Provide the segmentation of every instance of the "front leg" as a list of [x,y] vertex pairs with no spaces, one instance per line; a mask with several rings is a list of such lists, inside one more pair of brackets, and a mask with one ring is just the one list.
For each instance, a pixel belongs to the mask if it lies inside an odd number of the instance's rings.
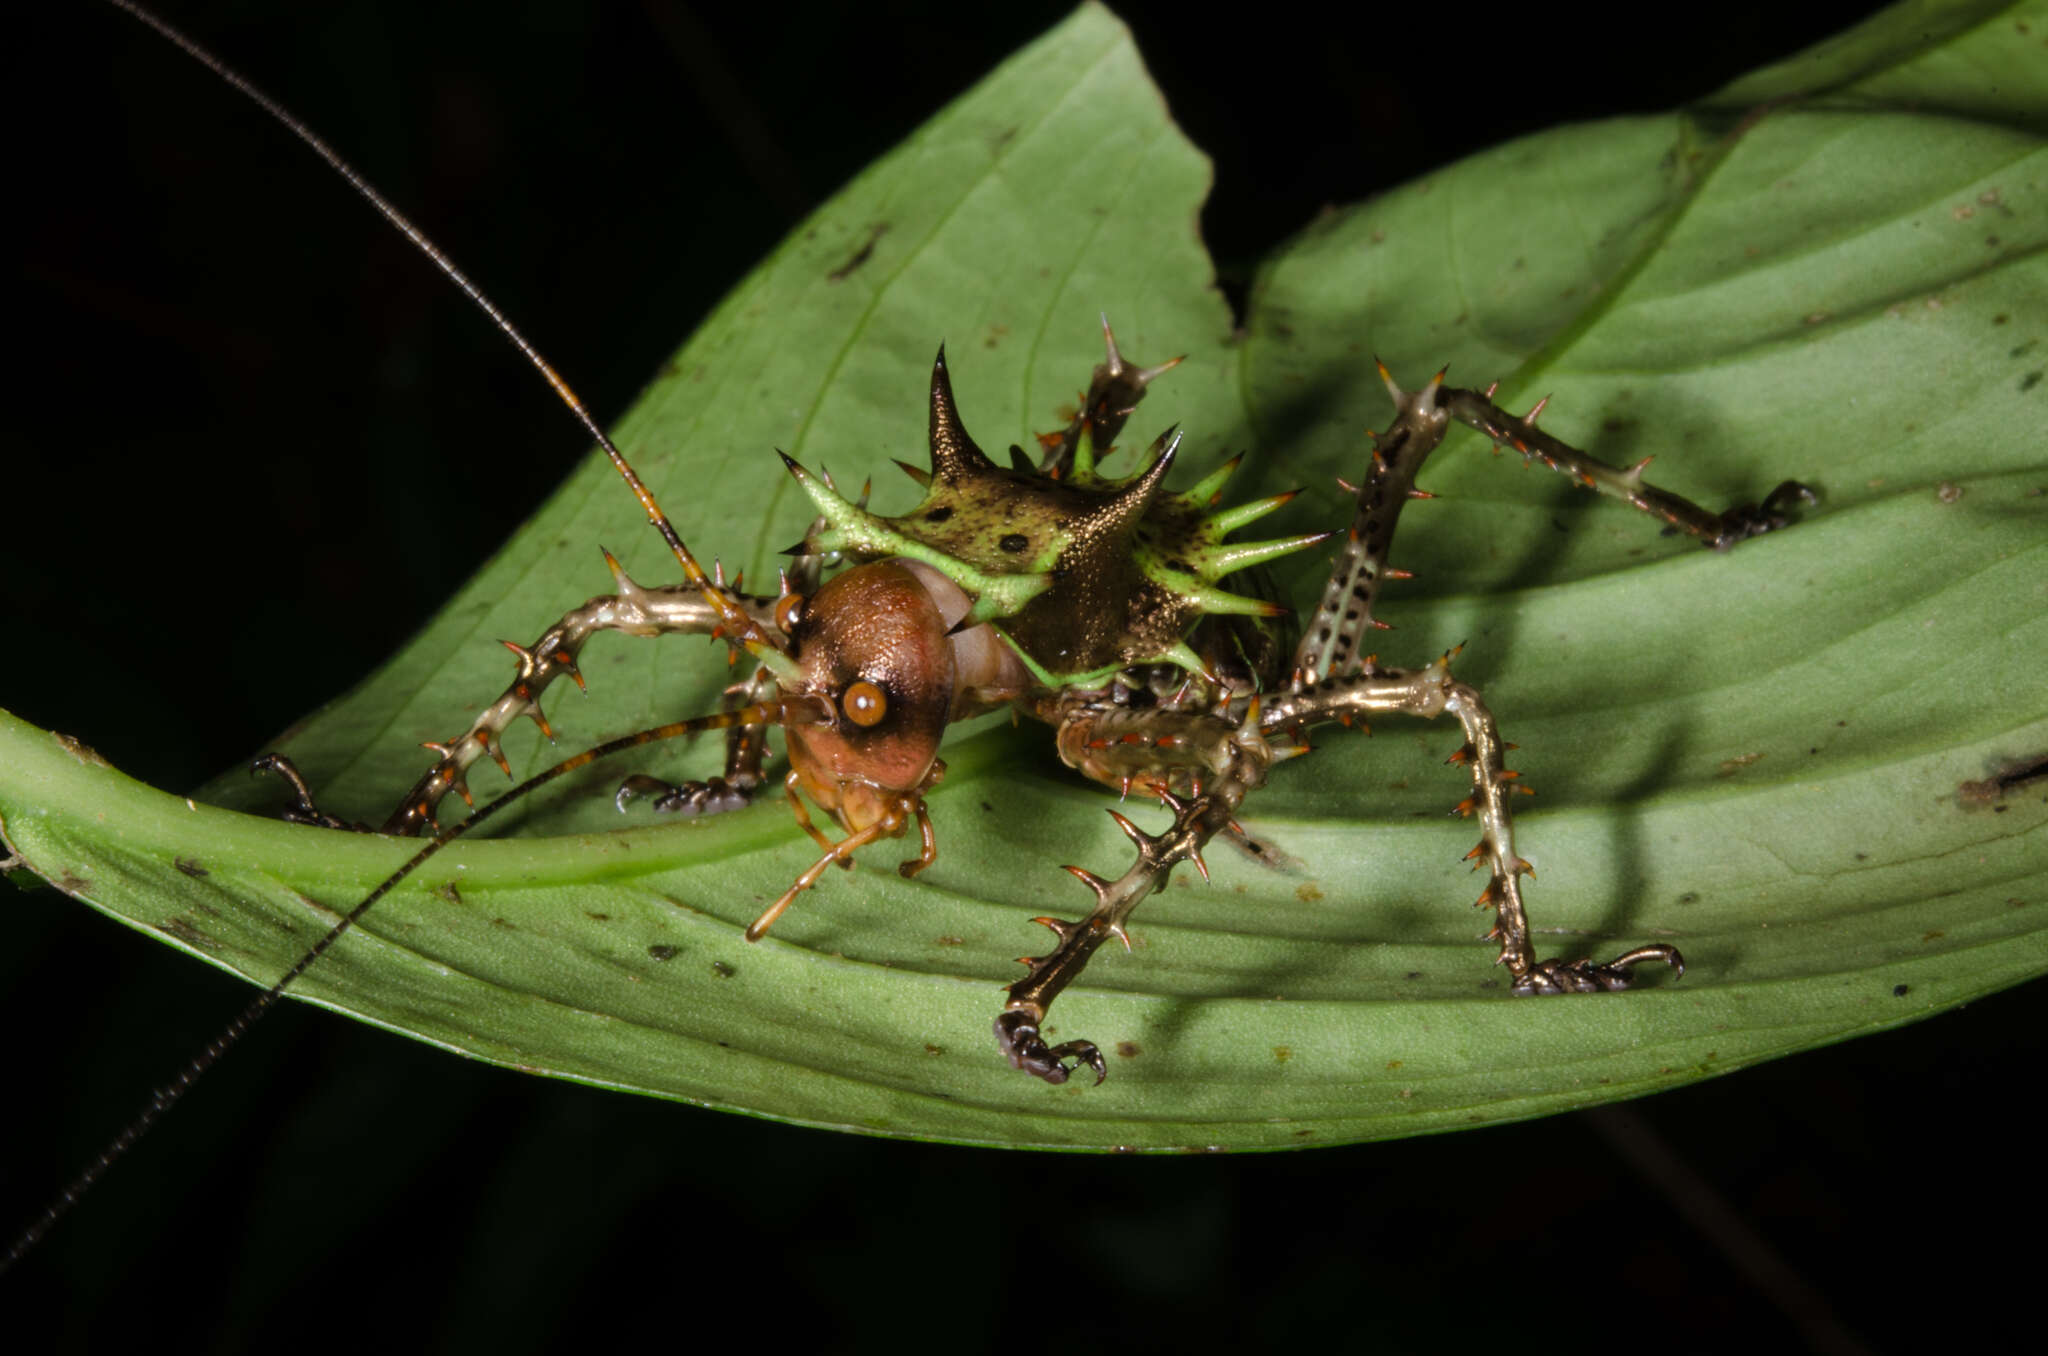
[[[727,729],[724,771],[721,776],[675,783],[639,773],[624,778],[615,795],[615,804],[622,814],[636,796],[650,796],[654,812],[689,817],[721,813],[745,806],[762,781],[762,769],[767,751],[767,726],[739,724]],[[726,688],[721,700],[721,711],[733,711],[768,700],[780,692],[771,672],[763,666],[749,678]]]
[[[694,583],[647,589],[629,578],[609,552],[603,553],[619,592],[594,598],[565,615],[530,645],[501,642],[518,657],[514,680],[496,701],[485,708],[462,735],[447,743],[428,743],[439,759],[402,798],[377,832],[408,837],[433,824],[436,807],[451,791],[472,802],[465,775],[475,762],[488,755],[510,776],[512,771],[500,748],[500,738],[517,718],[531,718],[551,741],[554,733],[540,708],[540,698],[550,683],[566,675],[582,688],[584,681],[576,661],[585,642],[602,630],[647,637],[673,633],[719,633],[723,622],[718,611]],[[257,760],[255,770],[283,774],[295,790],[295,801],[284,813],[288,820],[332,827],[358,828],[317,809],[304,779],[283,755],[267,754]],[[774,628],[777,600],[726,591],[759,629]]]

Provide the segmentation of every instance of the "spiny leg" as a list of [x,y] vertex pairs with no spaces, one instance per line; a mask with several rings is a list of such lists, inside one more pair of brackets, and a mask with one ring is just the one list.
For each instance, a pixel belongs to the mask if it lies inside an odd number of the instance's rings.
[[[1455,388],[1442,390],[1439,399],[1451,417],[1484,434],[1499,449],[1503,444],[1522,454],[1526,463],[1534,459],[1599,493],[1620,500],[1667,523],[1669,530],[1684,532],[1710,548],[1723,551],[1748,538],[1788,526],[1798,505],[1818,502],[1812,488],[1793,480],[1782,481],[1759,503],[1743,503],[1717,514],[1646,482],[1642,475],[1652,459],[1647,457],[1625,469],[1588,455],[1535,427],[1547,397],[1519,418],[1491,403],[1488,393]],[[1388,377],[1398,407],[1404,396]]]
[[1509,968],[1515,993],[1528,994],[1609,991],[1630,987],[1633,965],[1660,959],[1682,974],[1684,961],[1676,949],[1663,943],[1637,947],[1608,962],[1539,960],[1535,954],[1518,882],[1534,868],[1515,851],[1508,798],[1529,791],[1503,762],[1508,747],[1475,689],[1450,677],[1448,654],[1422,669],[1333,677],[1268,699],[1258,720],[1267,732],[1296,731],[1322,721],[1396,713],[1433,719],[1447,713],[1459,721],[1466,740],[1448,761],[1467,765],[1474,793],[1456,807],[1456,813],[1478,819],[1482,838],[1466,858],[1489,871],[1490,881],[1475,904],[1494,907],[1498,918],[1487,938],[1500,942],[1499,963]]
[[[1069,765],[1124,792],[1139,787],[1174,810],[1174,823],[1160,835],[1148,835],[1116,810],[1109,813],[1139,851],[1136,863],[1114,883],[1077,866],[1064,867],[1095,894],[1095,907],[1083,920],[1034,919],[1057,934],[1057,946],[1045,956],[1021,958],[1030,974],[1009,988],[1009,999],[994,1027],[999,1046],[1014,1067],[1058,1085],[1083,1063],[1095,1070],[1097,1084],[1106,1076],[1106,1064],[1096,1044],[1081,1039],[1049,1047],[1040,1033],[1054,998],[1081,973],[1099,945],[1112,935],[1129,946],[1126,922],[1143,899],[1164,886],[1174,865],[1189,860],[1207,877],[1200,852],[1213,836],[1230,828],[1235,810],[1249,790],[1260,784],[1275,755],[1259,731],[1255,698],[1217,715],[1091,707],[1076,703],[1059,725],[1058,748]],[[1194,791],[1185,801],[1172,792],[1172,785]]]
[[[581,687],[585,683],[575,661],[586,641],[601,630],[648,637],[674,633],[720,633],[728,625],[718,606],[694,583],[647,589],[629,578],[608,551],[603,553],[619,592],[594,598],[565,615],[529,646],[501,642],[518,657],[514,680],[495,702],[484,708],[464,734],[449,742],[427,744],[440,758],[404,796],[378,831],[386,834],[413,835],[433,823],[436,806],[451,791],[471,802],[465,775],[472,764],[488,754],[510,776],[512,772],[499,744],[502,733],[521,717],[531,718],[551,740],[554,736],[538,701],[552,681],[567,675]],[[304,780],[287,757],[270,753],[257,761],[256,770],[274,772],[291,782],[297,797],[285,816],[297,822],[337,825],[341,822],[314,807]],[[757,628],[773,627],[777,600],[736,594],[722,589],[722,577],[713,587],[721,587],[726,606],[742,609]]]
[[1043,917],[1034,920],[1054,931],[1058,944],[1046,956],[1019,958],[1030,970],[1026,977],[1009,987],[1009,1000],[993,1026],[999,1047],[1013,1066],[1055,1084],[1063,1084],[1082,1063],[1094,1069],[1098,1085],[1106,1076],[1106,1063],[1095,1043],[1079,1039],[1048,1047],[1040,1032],[1050,1007],[1059,993],[1079,975],[1102,942],[1113,936],[1129,945],[1125,923],[1140,902],[1166,884],[1173,866],[1184,861],[1200,862],[1201,848],[1228,824],[1243,790],[1226,785],[1188,801],[1164,794],[1160,797],[1174,812],[1174,821],[1162,834],[1148,835],[1123,816],[1112,814],[1138,850],[1138,860],[1122,877],[1110,882],[1076,865],[1064,867],[1095,894],[1095,907],[1079,922]]
[[1297,681],[1370,671],[1359,642],[1366,631],[1389,628],[1373,614],[1384,580],[1413,577],[1388,565],[1388,551],[1407,501],[1434,497],[1416,487],[1416,475],[1455,419],[1545,465],[1601,493],[1618,498],[1721,551],[1751,536],[1786,527],[1797,505],[1816,501],[1812,489],[1789,479],[1772,490],[1760,504],[1742,504],[1717,515],[1643,480],[1647,459],[1626,470],[1593,458],[1535,427],[1544,402],[1519,418],[1492,404],[1484,393],[1444,387],[1442,371],[1416,392],[1402,391],[1383,365],[1378,369],[1395,403],[1395,421],[1376,439],[1367,473],[1356,488],[1354,520],[1318,606],[1304,631],[1293,662]]
[[1042,455],[1037,472],[1057,479],[1067,476],[1073,468],[1085,431],[1090,449],[1089,463],[1106,455],[1151,382],[1183,361],[1179,356],[1149,369],[1132,366],[1121,354],[1106,316],[1101,319],[1107,358],[1094,369],[1090,384],[1073,419],[1060,431],[1038,435]]
[[1448,414],[1436,397],[1441,389],[1442,372],[1418,393],[1397,396],[1395,419],[1385,432],[1377,434],[1366,474],[1355,488],[1354,517],[1315,612],[1308,618],[1294,656],[1293,671],[1295,687],[1318,678],[1371,672],[1371,660],[1362,652],[1360,640],[1366,631],[1392,629],[1373,615],[1385,579],[1413,577],[1409,572],[1393,569],[1386,563],[1401,513],[1410,499],[1434,497],[1414,485],[1421,466],[1442,440],[1448,425]]
[[1592,992],[1627,988],[1634,964],[1660,959],[1683,974],[1683,960],[1675,948],[1660,944],[1636,948],[1609,962],[1538,960],[1533,951],[1518,878],[1533,871],[1514,851],[1506,797],[1510,788],[1524,789],[1502,762],[1506,746],[1476,690],[1450,681],[1445,660],[1415,673],[1375,672],[1372,656],[1361,654],[1360,639],[1369,629],[1387,629],[1373,614],[1383,579],[1411,577],[1386,563],[1401,511],[1410,499],[1431,497],[1415,486],[1415,476],[1454,418],[1601,493],[1617,497],[1721,551],[1751,536],[1787,526],[1794,506],[1815,501],[1813,491],[1796,481],[1784,481],[1759,504],[1743,504],[1717,515],[1643,481],[1646,460],[1626,470],[1601,462],[1535,428],[1542,401],[1526,417],[1511,416],[1480,393],[1443,388],[1441,371],[1419,392],[1402,392],[1382,365],[1379,370],[1395,402],[1395,421],[1376,441],[1368,473],[1358,487],[1355,519],[1318,608],[1297,649],[1291,691],[1269,703],[1264,718],[1266,730],[1299,732],[1319,719],[1353,720],[1380,711],[1426,716],[1450,713],[1460,720],[1467,739],[1451,760],[1469,764],[1475,792],[1458,810],[1481,817],[1483,838],[1468,857],[1492,876],[1478,903],[1494,905],[1499,914],[1494,932],[1518,993]]

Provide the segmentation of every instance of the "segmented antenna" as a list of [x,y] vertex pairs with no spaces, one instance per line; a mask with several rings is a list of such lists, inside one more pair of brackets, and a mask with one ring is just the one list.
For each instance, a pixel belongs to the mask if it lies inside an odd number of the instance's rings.
[[[0,1261],[0,1273],[25,1256],[79,1200],[278,1000],[281,996],[384,896],[452,841],[538,788],[610,754],[675,737],[744,724],[785,724],[806,719],[813,707],[809,702],[775,701],[658,727],[604,743],[531,777],[450,828],[440,832],[322,936],[288,971],[251,1003],[169,1083],[157,1089],[136,1119],[99,1154],[15,1240]],[[133,0],[107,0],[161,35],[246,97],[306,145],[423,254],[476,305],[537,370],[608,457],[695,586],[717,610],[734,640],[765,660],[783,658],[745,610],[700,567],[649,490],[566,382],[516,327],[429,238],[309,127],[204,47]]]

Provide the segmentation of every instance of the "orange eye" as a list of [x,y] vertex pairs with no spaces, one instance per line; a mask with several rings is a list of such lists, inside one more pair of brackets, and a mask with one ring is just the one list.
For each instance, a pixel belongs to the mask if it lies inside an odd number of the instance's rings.
[[857,726],[872,727],[881,721],[887,713],[887,697],[877,685],[867,680],[860,680],[850,685],[844,692],[841,703],[843,714]]
[[776,626],[786,634],[793,634],[794,629],[802,618],[804,599],[801,595],[792,593],[784,596],[777,602],[774,616]]

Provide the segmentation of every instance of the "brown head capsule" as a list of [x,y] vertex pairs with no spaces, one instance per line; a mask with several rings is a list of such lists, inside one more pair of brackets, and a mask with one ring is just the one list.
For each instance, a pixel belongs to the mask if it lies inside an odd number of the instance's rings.
[[903,802],[931,785],[938,750],[963,686],[986,684],[979,627],[955,637],[947,633],[969,605],[964,593],[934,569],[897,558],[861,566],[833,578],[804,603],[791,632],[792,652],[802,671],[800,689],[829,703],[838,717],[832,725],[790,726],[787,732],[791,763],[803,792],[850,831],[859,831],[909,808]]

